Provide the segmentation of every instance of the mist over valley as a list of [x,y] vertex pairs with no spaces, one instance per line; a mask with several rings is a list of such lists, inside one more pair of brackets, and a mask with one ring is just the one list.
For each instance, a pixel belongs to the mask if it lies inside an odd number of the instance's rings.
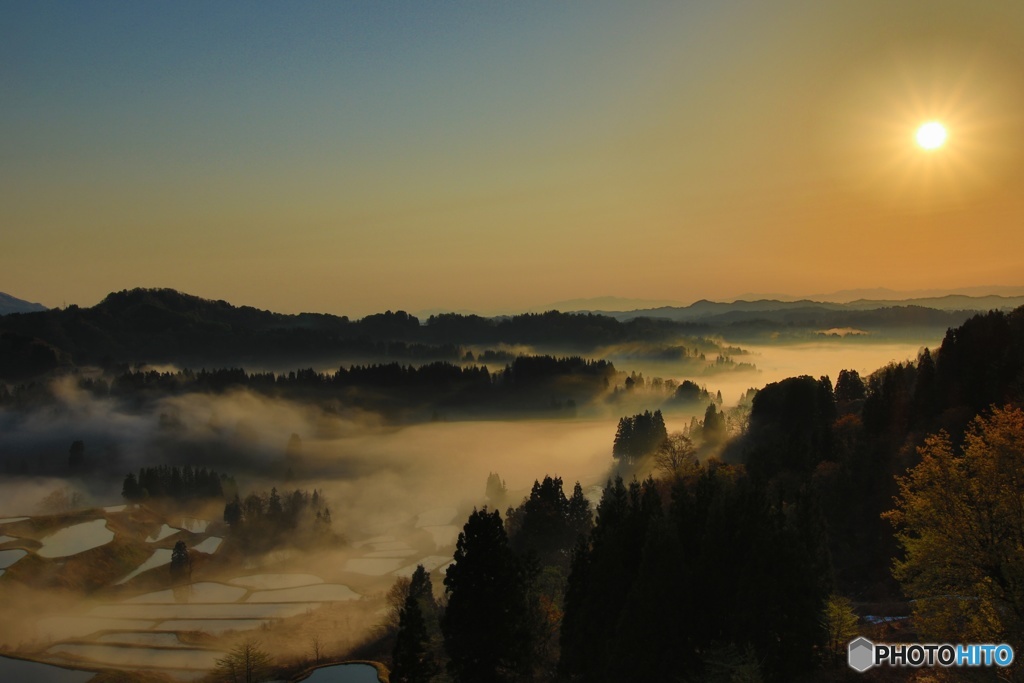
[[[816,488],[834,486],[828,464],[843,468],[852,417],[889,396],[892,372],[922,371],[924,349],[935,349],[941,367],[955,337],[932,330],[919,338],[819,334],[811,323],[798,338],[789,320],[755,345],[716,334],[700,335],[671,321],[638,317],[624,323],[603,315],[547,313],[495,319],[442,315],[421,322],[401,312],[348,321],[278,316],[162,290],[136,290],[112,296],[99,306],[2,317],[8,349],[0,408],[0,556],[7,617],[0,632],[4,651],[27,659],[95,670],[110,668],[189,680],[222,670],[239,647],[257,646],[283,672],[308,667],[311,643],[330,661],[364,657],[385,659],[402,625],[400,592],[417,570],[429,573],[435,596],[447,595],[445,577],[461,555],[455,543],[482,510],[500,512],[513,549],[541,541],[529,512],[549,495],[575,505],[600,524],[615,478],[635,495],[663,497],[697,477],[752,468],[758,478],[778,476],[751,463],[790,409],[805,415],[787,429],[828,429],[831,444],[811,445]],[[831,547],[837,580],[879,599],[893,590],[881,572],[858,570],[842,544]],[[559,596],[573,575],[570,533],[561,546],[541,545],[551,573],[544,595]],[[253,365],[217,366],[234,340],[247,349]],[[313,365],[285,369],[311,347]],[[800,381],[828,398],[801,398]],[[108,355],[96,364],[95,338],[103,338]],[[846,524],[824,503],[825,524]],[[12,617],[28,603],[34,607],[30,620]],[[533,662],[558,661],[538,650]],[[112,314],[113,302],[135,302]],[[949,425],[964,420],[946,412]]]

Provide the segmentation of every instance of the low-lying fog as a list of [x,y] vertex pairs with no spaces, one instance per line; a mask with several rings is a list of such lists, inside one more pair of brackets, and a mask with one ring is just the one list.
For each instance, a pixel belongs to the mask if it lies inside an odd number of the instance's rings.
[[[288,487],[324,488],[338,509],[334,519],[347,527],[378,527],[376,517],[412,516],[426,508],[480,501],[488,472],[499,472],[513,492],[527,489],[535,478],[558,474],[568,482],[599,483],[607,476],[612,442],[618,418],[643,409],[664,409],[669,430],[684,428],[692,415],[702,416],[703,405],[678,410],[665,402],[665,395],[639,394],[581,407],[579,418],[437,422],[392,428],[370,413],[327,414],[314,405],[274,399],[248,391],[166,397],[145,413],[125,409],[111,399],[97,399],[65,379],[58,384],[59,404],[24,415],[0,409],[0,471],[13,472],[26,467],[30,474],[51,476],[0,480],[0,517],[35,513],[40,499],[55,488],[67,474],[68,449],[73,440],[83,440],[87,464],[112,476],[86,478],[76,482],[91,504],[119,504],[122,476],[141,467],[168,464],[200,464],[237,477],[240,491],[284,485],[284,455],[291,434],[300,435],[303,456]],[[914,359],[925,344],[935,348],[939,339],[918,344],[878,344],[838,341],[813,344],[744,347],[749,353],[738,358],[756,365],[757,371],[729,371],[700,376],[672,375],[672,364],[637,361],[621,370],[704,384],[712,394],[720,390],[726,406],[733,405],[746,390],[794,375],[829,375],[834,382],[841,368],[856,369],[864,376],[890,362]]]
[[[309,606],[339,597],[333,623],[344,613],[351,643],[380,620],[381,596],[394,579],[421,561],[435,572],[436,587],[469,508],[484,504],[488,473],[498,472],[511,493],[505,504],[517,504],[535,480],[548,474],[561,476],[569,489],[577,479],[592,493],[611,474],[611,449],[618,418],[644,408],[664,408],[668,431],[684,429],[694,415],[701,419],[704,407],[671,408],[664,394],[642,393],[581,407],[576,418],[435,422],[395,427],[368,413],[328,413],[312,404],[272,399],[250,391],[165,397],[144,410],[93,396],[66,378],[57,387],[58,402],[29,414],[0,410],[0,472],[18,473],[0,476],[0,525],[14,535],[12,517],[41,514],[41,500],[63,489],[80,495],[76,506],[119,506],[122,481],[127,472],[163,464],[198,464],[235,477],[242,498],[251,491],[319,489],[330,507],[334,531],[344,538],[342,546],[297,561],[294,552],[264,559],[213,580],[236,586],[235,578],[249,574],[310,576],[325,586],[287,589],[308,594]],[[714,393],[720,390],[728,407],[748,389],[793,375],[836,376],[845,367],[867,374],[892,361],[914,359],[923,345],[830,342],[821,344],[751,348],[739,360],[756,364],[757,371],[729,371],[696,377],[672,374],[672,365],[637,363],[619,370],[643,372],[647,378],[692,379]],[[162,630],[254,628],[267,621],[261,601],[299,599],[281,591],[268,598],[249,592],[215,621],[203,621],[205,606],[139,605],[126,600],[164,602],[157,594],[135,595],[129,592],[77,605],[60,627],[76,639],[86,636],[105,618],[133,632],[132,640],[173,637],[144,634]],[[144,569],[167,562],[178,528],[157,525],[152,542],[162,548],[138,560]],[[111,661],[134,654],[94,640],[87,648],[71,639],[49,653],[110,652]],[[203,527],[187,537],[197,550],[214,553],[221,542]],[[82,440],[86,465],[72,476],[68,468],[70,444]],[[92,521],[107,542],[119,525],[119,510],[104,513],[106,521]],[[300,457],[285,458],[293,433],[301,439]],[[25,547],[44,558],[46,543],[37,539]],[[0,605],[0,622],[18,620]],[[298,603],[289,609],[299,615],[312,608]],[[66,595],[46,609],[50,620]],[[220,509],[205,513],[219,523]],[[7,535],[6,549],[19,544]],[[360,599],[375,596],[376,604]]]
[[768,383],[794,376],[809,375],[814,377],[829,376],[834,384],[842,369],[856,370],[863,378],[891,362],[915,361],[919,353],[925,348],[936,349],[942,343],[940,338],[914,343],[881,343],[863,342],[854,340],[772,346],[744,345],[749,354],[738,358],[756,365],[759,372],[733,375],[724,373],[706,379],[709,388],[721,389],[726,403],[734,403],[749,386],[759,388]]

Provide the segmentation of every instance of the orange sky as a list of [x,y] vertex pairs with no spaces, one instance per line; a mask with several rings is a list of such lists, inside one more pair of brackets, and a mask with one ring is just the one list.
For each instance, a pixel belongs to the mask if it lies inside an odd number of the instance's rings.
[[[509,312],[563,299],[608,295],[688,301],[758,292],[807,294],[854,288],[926,289],[1024,283],[1024,5],[1002,2],[867,2],[850,3],[516,3],[514,7],[455,3],[384,6],[368,3],[239,6],[207,3],[5,5],[0,12],[0,213],[0,291],[49,305],[95,303],[111,290],[157,285],[285,312],[313,310],[358,316],[388,308]],[[914,128],[928,118],[946,122],[950,138],[943,149],[926,154],[914,145]]]

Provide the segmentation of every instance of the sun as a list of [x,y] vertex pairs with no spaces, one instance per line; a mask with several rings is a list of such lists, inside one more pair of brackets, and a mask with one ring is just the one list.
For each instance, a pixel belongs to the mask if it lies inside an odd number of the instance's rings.
[[947,132],[944,126],[938,121],[928,121],[919,126],[915,136],[917,143],[922,149],[930,151],[940,148],[945,142],[947,138]]

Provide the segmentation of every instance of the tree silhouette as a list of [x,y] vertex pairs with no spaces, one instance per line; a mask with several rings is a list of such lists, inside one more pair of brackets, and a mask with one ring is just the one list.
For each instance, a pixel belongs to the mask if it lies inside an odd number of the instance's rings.
[[655,453],[654,458],[655,468],[668,478],[672,479],[690,474],[696,474],[698,470],[698,462],[696,456],[696,449],[690,439],[680,432],[674,432],[668,436]]
[[184,541],[178,541],[176,542],[172,552],[170,564],[170,571],[173,578],[178,580],[191,577],[191,561],[188,549]]
[[69,451],[69,457],[68,461],[69,469],[73,471],[78,471],[84,468],[85,463],[84,450],[85,452],[84,442],[81,440],[76,440],[72,442]]
[[272,673],[272,661],[268,653],[260,646],[259,642],[251,639],[247,639],[230,650],[226,656],[216,660],[215,675],[216,679],[228,683],[255,683],[268,680]]
[[444,581],[448,602],[441,624],[446,649],[449,656],[449,672],[455,680],[466,683],[513,680],[529,666],[530,638],[525,627],[526,619],[525,576],[519,562],[510,548],[500,514],[483,509],[472,513],[459,536],[453,564],[448,567]]
[[856,370],[843,369],[839,373],[834,391],[836,401],[843,402],[847,402],[865,398],[866,390],[864,383],[859,374]]
[[629,417],[620,418],[613,443],[613,457],[629,463],[633,463],[656,450],[667,436],[667,432],[662,414],[660,410],[648,411]]
[[724,412],[719,412],[714,402],[709,403],[704,416],[702,431],[702,436],[705,442],[713,444],[719,443],[726,436],[726,431],[725,416]]
[[429,632],[417,597],[410,591],[399,614],[399,624],[392,656],[391,680],[395,683],[424,683],[433,679],[439,672],[439,668],[431,652]]

